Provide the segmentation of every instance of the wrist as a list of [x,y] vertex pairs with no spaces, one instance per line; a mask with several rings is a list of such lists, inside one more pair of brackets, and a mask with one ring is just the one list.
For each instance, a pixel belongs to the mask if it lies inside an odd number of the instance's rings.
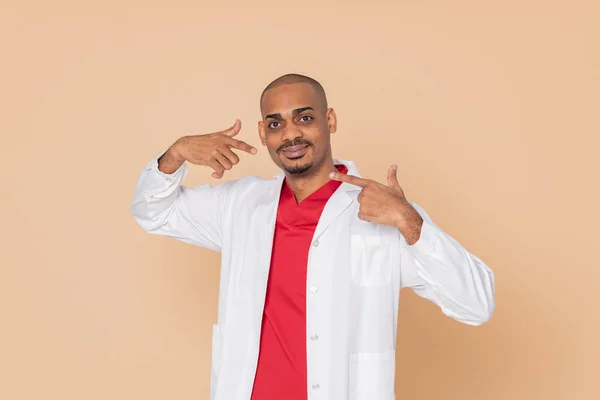
[[169,175],[174,173],[181,167],[185,160],[181,154],[181,143],[178,139],[158,160],[158,170],[164,173]]
[[184,143],[185,137],[182,137],[177,140],[166,152],[170,155],[168,156],[174,160],[172,161],[175,161],[182,164],[182,163],[186,161],[184,157],[183,156],[183,149],[185,145]]
[[420,214],[410,205],[409,208],[404,211],[401,218],[396,221],[395,226],[401,233],[404,237],[409,245],[413,245],[419,240],[423,223],[423,220]]

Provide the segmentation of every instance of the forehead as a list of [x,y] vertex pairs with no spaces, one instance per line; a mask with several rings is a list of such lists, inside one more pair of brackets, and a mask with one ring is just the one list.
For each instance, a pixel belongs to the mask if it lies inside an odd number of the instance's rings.
[[261,104],[261,112],[263,119],[266,115],[279,113],[283,116],[298,108],[309,106],[316,110],[320,110],[323,107],[322,100],[313,86],[307,83],[294,83],[281,85],[267,91],[264,95]]

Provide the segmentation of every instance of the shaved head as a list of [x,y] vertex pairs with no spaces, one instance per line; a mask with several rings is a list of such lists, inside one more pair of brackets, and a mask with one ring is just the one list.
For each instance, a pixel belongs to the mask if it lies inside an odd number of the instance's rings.
[[325,92],[322,86],[319,82],[314,79],[307,76],[292,73],[281,76],[270,83],[263,91],[260,98],[260,104],[262,109],[262,102],[265,95],[269,90],[285,85],[290,84],[305,83],[311,85],[324,105],[324,108],[327,109],[327,100]]
[[263,91],[260,101],[260,108],[262,119],[258,124],[259,134],[262,144],[266,146],[273,161],[284,171],[288,177],[307,177],[322,174],[323,180],[328,180],[328,173],[335,170],[331,153],[330,135],[336,131],[336,120],[335,111],[328,107],[325,92],[321,84],[312,78],[298,74],[288,74],[280,77],[271,82]]

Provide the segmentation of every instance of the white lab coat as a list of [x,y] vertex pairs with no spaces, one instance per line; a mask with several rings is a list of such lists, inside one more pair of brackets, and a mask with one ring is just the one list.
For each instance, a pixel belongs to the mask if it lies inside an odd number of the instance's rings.
[[[421,235],[417,243],[409,246],[397,228],[362,221],[357,216],[359,205],[356,198],[362,188],[343,182],[326,204],[315,232],[308,259],[306,287],[306,335],[308,384],[306,389],[310,400],[394,400],[395,349],[400,288],[410,287],[420,296],[438,305],[444,314],[466,324],[478,325],[490,319],[495,307],[493,272],[480,260],[434,224],[422,208],[412,203],[424,219]],[[157,170],[158,155],[149,163],[140,176],[131,206],[131,213],[145,231],[170,237],[222,253],[217,322],[213,327],[210,400],[250,400],[257,363],[261,325],[279,195],[284,176],[281,172],[273,180],[252,176],[212,186],[207,184],[189,188],[180,185],[188,169],[185,164],[170,176]],[[335,159],[347,166],[351,175],[360,176],[353,162]]]

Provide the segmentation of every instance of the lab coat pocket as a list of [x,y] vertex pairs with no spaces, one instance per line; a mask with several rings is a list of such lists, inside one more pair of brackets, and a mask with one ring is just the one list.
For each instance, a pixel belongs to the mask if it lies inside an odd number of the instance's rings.
[[222,338],[221,337],[221,329],[218,324],[213,325],[212,334],[211,369],[211,393],[211,399],[213,399],[214,394],[213,394],[216,388],[217,380],[219,373],[221,357]]
[[350,355],[349,385],[349,400],[395,400],[395,350],[376,353],[355,353]]
[[391,283],[393,256],[392,242],[388,236],[381,235],[353,233],[350,235],[351,277],[352,283],[360,286],[375,287],[385,286]]

